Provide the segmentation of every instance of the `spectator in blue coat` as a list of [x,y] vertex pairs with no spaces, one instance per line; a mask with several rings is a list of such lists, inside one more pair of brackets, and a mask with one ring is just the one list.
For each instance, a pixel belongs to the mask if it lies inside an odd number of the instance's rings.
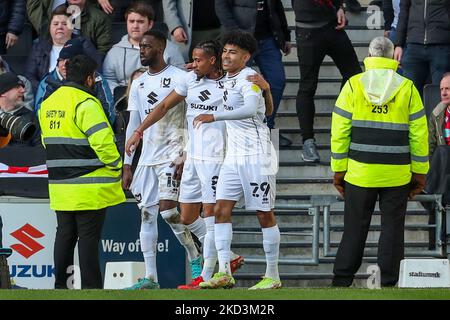
[[[78,38],[67,41],[59,55],[56,68],[45,76],[41,81],[37,90],[35,98],[35,111],[37,113],[41,106],[42,102],[64,83],[66,78],[66,64],[69,60],[77,55],[84,54],[82,41]],[[103,109],[109,120],[111,125],[113,125],[116,115],[114,107],[114,103],[112,94],[106,80],[97,71],[96,74],[95,83],[93,91],[93,95],[101,102]]]

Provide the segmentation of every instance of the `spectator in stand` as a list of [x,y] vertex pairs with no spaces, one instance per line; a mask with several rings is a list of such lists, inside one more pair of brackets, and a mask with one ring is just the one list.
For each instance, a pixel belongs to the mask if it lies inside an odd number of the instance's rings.
[[440,83],[441,101],[433,110],[430,116],[428,124],[429,134],[429,149],[430,159],[431,159],[437,147],[443,145],[450,145],[450,72],[444,74]]
[[19,37],[23,30],[25,19],[25,12],[26,0],[13,0],[15,1],[0,0],[0,54],[6,54],[6,50],[13,46],[17,43]]
[[[31,82],[25,77],[21,75],[17,75],[24,85],[25,87],[24,100],[23,105],[28,109],[32,111],[34,111],[34,93]],[[13,72],[6,61],[0,56],[0,75],[5,73],[8,72]]]
[[[223,30],[241,29],[253,34],[258,42],[258,50],[253,56],[253,60],[258,66],[262,74],[270,85],[274,107],[274,112],[267,119],[267,124],[270,129],[274,129],[275,123],[275,118],[284,90],[286,78],[280,50],[287,56],[291,51],[290,32],[287,26],[287,22],[282,2],[281,0],[265,0],[263,1],[251,0],[240,1],[237,5],[235,1],[229,0],[215,0],[216,13],[222,25]],[[293,143],[288,139],[280,135],[280,146],[288,146]]]
[[[23,118],[28,122],[33,122],[38,128],[39,124],[35,115],[34,112],[25,107],[24,104],[25,86],[18,76],[10,72],[7,72],[0,75],[0,110],[9,114]],[[29,140],[25,142],[17,141],[12,137],[8,145],[32,146],[40,144],[40,137],[39,130],[36,130],[34,136]]]
[[[77,38],[68,40],[60,52],[56,67],[41,80],[36,95],[35,111],[37,113],[41,106],[42,102],[62,85],[63,85],[66,80],[67,73],[66,72],[66,65],[71,58],[83,54],[83,43]],[[116,112],[115,114],[113,97],[106,80],[96,71],[94,80],[95,82],[91,93],[100,101],[104,111],[112,127],[114,123]]]
[[[126,10],[134,0],[98,0],[98,6],[113,19],[113,21],[121,22],[124,21],[124,16]],[[154,10],[155,14],[155,19],[154,17],[155,24],[155,28],[157,24],[160,26],[164,24],[164,13],[163,11],[162,0],[144,0],[151,5]]]
[[[449,6],[448,1],[435,1],[419,0],[415,1],[407,0],[400,1],[400,13],[396,33],[394,58],[402,63],[403,74],[406,78],[411,79],[421,95],[425,84],[430,74],[432,84],[438,84],[444,73],[450,70],[450,29]],[[407,50],[403,56],[403,48],[407,45]]]
[[302,133],[303,145],[302,159],[306,162],[319,162],[320,158],[316,148],[313,125],[315,114],[314,96],[317,88],[320,67],[326,54],[332,58],[339,70],[343,78],[342,85],[352,76],[361,72],[357,56],[350,40],[344,30],[346,23],[346,19],[341,0],[292,0],[296,20],[297,52],[301,74],[296,103],[297,113]]
[[[442,206],[445,207],[450,204],[450,116],[450,71],[444,74],[440,83],[440,96],[441,100],[429,115],[428,128],[428,140],[430,164],[430,168],[426,180],[425,193],[432,194],[442,194]],[[436,207],[429,203],[421,203],[430,214],[428,224],[436,224],[436,219],[434,214]],[[436,243],[436,234],[434,229],[429,229],[429,249],[434,251]],[[449,227],[447,222],[447,228]]]
[[[73,37],[83,36],[91,42],[103,57],[112,46],[112,29],[111,21],[107,15],[98,8],[86,0],[68,0],[67,2],[55,0],[27,0],[27,12],[30,21],[40,37],[45,36],[49,23],[53,11],[60,6],[66,8],[73,5],[79,7],[81,11],[81,19],[75,19],[73,26]],[[65,10],[72,12],[70,8]]]
[[[72,38],[73,34],[71,29],[69,27],[69,17],[64,7],[58,7],[52,14],[50,21],[49,32],[50,37],[40,38],[38,42],[33,45],[32,50],[26,62],[25,77],[31,81],[34,90],[37,90],[39,83],[45,75],[55,69],[60,52],[67,41]],[[83,44],[83,50],[85,54],[95,59],[99,63],[101,59],[94,46],[87,40],[82,37],[78,37]]]
[[[121,41],[113,46],[106,56],[103,67],[103,74],[107,81],[112,91],[118,86],[126,86],[132,72],[138,68],[142,67],[140,59],[140,49],[139,44],[143,37],[145,32],[153,28],[154,22],[154,12],[152,6],[143,1],[136,1],[127,8],[125,15],[127,26],[127,34],[123,36]],[[180,68],[184,67],[185,62],[178,47],[172,41],[167,41],[166,47],[164,53],[164,59],[166,63]]]
[[169,29],[170,34],[172,38],[181,48],[185,61],[189,61],[192,54],[193,49],[197,43],[208,40],[214,40],[220,38],[220,22],[215,12],[215,6],[214,1],[208,0],[195,0],[191,1],[177,0],[162,0],[164,11],[164,19]]

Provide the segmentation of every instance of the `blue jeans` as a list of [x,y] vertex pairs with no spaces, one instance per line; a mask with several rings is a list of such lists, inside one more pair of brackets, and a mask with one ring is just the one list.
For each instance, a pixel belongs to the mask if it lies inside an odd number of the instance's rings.
[[270,129],[273,129],[275,124],[275,116],[282,98],[283,92],[284,91],[286,78],[281,53],[274,39],[271,37],[269,38],[258,41],[258,50],[253,57],[263,76],[270,85],[273,99],[274,109],[272,115],[267,118],[267,124]]
[[422,95],[423,87],[425,85],[429,75],[431,76],[431,80],[433,84],[439,84],[443,74],[450,70],[450,45],[425,45],[410,43],[407,46],[407,50],[403,56],[402,60],[403,76],[413,81],[420,94]]

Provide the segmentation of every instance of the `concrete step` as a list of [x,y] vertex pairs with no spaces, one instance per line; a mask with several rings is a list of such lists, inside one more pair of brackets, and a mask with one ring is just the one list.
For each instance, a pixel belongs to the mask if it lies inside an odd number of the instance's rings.
[[[282,232],[310,232],[313,221],[313,216],[310,216],[307,211],[290,211],[294,214],[290,215],[285,214],[281,211],[275,209],[275,213],[277,217],[277,223]],[[233,220],[234,230],[260,231],[259,225],[254,212],[249,212],[249,214],[243,215],[233,211]],[[428,220],[429,216],[426,214],[420,214],[417,212],[413,215],[411,211],[405,216],[405,224],[408,230],[419,231],[427,230]],[[332,215],[330,219],[330,224],[333,232],[341,232],[344,224],[344,214]],[[372,229],[379,232],[381,223],[381,216],[379,211],[375,211],[372,216],[371,223]],[[323,226],[323,215],[321,215],[321,231]]]
[[278,180],[276,189],[278,195],[333,195],[338,196],[337,192],[332,184],[332,179],[328,178],[329,179],[323,178],[319,179],[315,178],[309,179],[288,179]]
[[[282,162],[292,162],[296,161],[299,162],[303,162],[301,157],[301,153],[302,151],[299,147],[298,150],[292,149],[284,149],[280,150],[279,157],[279,161]],[[322,149],[320,148],[317,150],[318,152],[321,160],[324,161],[328,162],[330,161],[331,153],[330,149]]]
[[[280,133],[284,136],[291,140],[295,145],[300,145],[302,144],[302,140],[300,132],[300,129],[280,129]],[[330,144],[330,129],[317,129],[316,127],[314,131],[315,135],[315,139],[317,144]],[[281,160],[281,158],[280,157],[280,161],[290,161],[288,160]],[[296,161],[300,161],[300,159],[296,159]],[[322,159],[323,162],[326,159]]]
[[[323,62],[320,68],[319,74],[319,78],[342,78],[341,74],[338,69],[334,63],[335,62]],[[298,63],[299,62],[286,62],[284,63],[284,67],[285,73],[287,78],[292,78],[299,79],[300,77],[300,69]],[[363,68],[363,64],[361,64],[361,68]]]
[[[360,27],[380,29],[384,27],[384,22],[383,13],[381,10],[375,11],[371,8],[365,7],[363,12],[357,13],[353,13],[346,11],[346,18],[348,21],[347,27],[356,27],[354,26]],[[289,3],[287,8],[285,5],[285,13],[287,21],[289,26],[295,26],[295,14],[290,3]]]
[[[424,218],[428,218],[428,213],[421,204],[420,202],[414,201],[407,201],[407,209],[408,213],[406,217],[405,216],[406,221],[410,221],[407,219],[417,219],[416,218],[423,219],[419,221],[425,222]],[[278,216],[288,219],[292,218],[292,217],[301,219],[306,218],[311,218],[308,214],[308,209],[300,208],[296,210],[292,210],[280,209],[276,207],[276,212]],[[344,208],[345,203],[341,200],[336,199],[336,201],[332,202],[330,208],[330,213],[331,221],[334,222],[334,219],[342,219],[336,221],[343,222]],[[254,211],[247,211],[244,209],[235,208],[233,211],[234,216],[244,219],[244,218],[249,217],[253,219],[254,215]],[[374,221],[379,221],[381,214],[378,201],[374,209],[373,217]],[[416,222],[414,223],[418,223],[418,220],[410,220]],[[278,203],[276,201],[276,206]]]
[[328,166],[307,165],[306,166],[304,162],[300,163],[293,161],[291,162],[287,162],[281,163],[277,174],[277,178],[284,178],[295,177],[299,178],[310,177],[318,177],[316,178],[325,177],[332,177],[333,173],[330,167]]
[[[382,29],[378,30],[363,29],[357,28],[354,29],[350,28],[346,28],[346,32],[349,38],[352,42],[365,42],[370,43],[370,41],[376,37],[381,36],[383,36],[384,32]],[[291,35],[291,41],[292,41],[297,38],[296,37],[295,31],[294,27],[289,27]]]
[[[320,78],[318,84],[318,86],[316,91],[316,95],[333,95],[337,96],[340,91],[342,79],[340,78]],[[284,95],[296,95],[299,87],[299,79],[291,78],[286,78],[286,84],[284,92]]]
[[[292,10],[292,0],[282,0],[283,6],[286,9],[284,10],[288,9]],[[364,9],[368,6],[371,1],[372,0],[360,0],[358,1]],[[346,15],[353,14],[348,12],[347,12]],[[362,13],[357,13],[353,15],[358,15]]]
[[[304,242],[290,243],[280,243],[280,250],[279,259],[308,259],[312,257],[311,252],[311,242],[302,241]],[[232,247],[231,245],[232,251],[244,257],[260,258],[264,258],[265,254],[263,248],[262,239],[256,243],[240,242],[233,238]],[[405,257],[414,257],[417,251],[425,253],[428,252],[428,242],[405,242]],[[377,253],[378,241],[367,241],[364,250],[364,257],[377,257]],[[329,252],[335,254],[339,245],[339,241],[333,241]],[[322,249],[319,249],[319,257],[323,257]],[[260,263],[249,262],[246,264],[257,265]],[[334,257],[330,257],[330,262],[334,262]],[[281,261],[279,265],[284,265]]]
[[[277,116],[276,121],[278,129],[295,129],[299,128],[299,121],[296,114],[285,114],[281,116]],[[316,115],[314,118],[314,128],[321,129],[331,129],[331,113],[321,113]]]
[[[292,145],[290,146],[296,146],[298,147],[303,145],[303,141],[300,132],[301,131],[297,129],[298,133],[285,133],[286,130],[288,132],[292,130],[290,129],[283,129],[279,131],[283,134],[284,138],[285,137],[292,141]],[[326,145],[326,144],[330,145],[330,135],[329,131],[326,133],[316,133],[314,137],[316,141],[317,146]],[[297,160],[301,162],[301,159]],[[276,125],[278,126],[278,122]]]
[[[337,94],[335,95],[331,95],[325,96],[315,95],[314,100],[315,105],[316,113],[322,113],[326,112],[331,113],[335,105],[335,102],[337,98]],[[287,113],[296,114],[296,92],[295,95],[284,95],[279,106],[278,113]]]
[[[368,46],[371,39],[370,37],[370,39],[366,39],[363,43],[353,43],[353,45],[359,61],[361,62],[367,57],[368,53]],[[291,42],[293,46],[290,54],[286,56],[287,55],[283,55],[282,58],[283,62],[298,62],[297,49],[295,41],[295,38],[291,38]],[[326,56],[324,60],[326,62],[332,62],[332,59],[328,56]]]

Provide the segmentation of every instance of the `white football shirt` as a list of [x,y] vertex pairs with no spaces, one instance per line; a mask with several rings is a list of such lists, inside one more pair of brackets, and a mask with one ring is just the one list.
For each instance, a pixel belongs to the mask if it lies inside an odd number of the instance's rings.
[[222,161],[225,153],[226,135],[225,123],[222,121],[202,124],[199,128],[193,128],[193,121],[196,116],[202,114],[212,114],[223,111],[223,105],[222,101],[223,91],[223,77],[219,79],[209,79],[205,77],[198,79],[197,75],[192,71],[187,74],[182,81],[178,83],[175,89],[176,93],[185,97],[186,105],[186,113],[189,141],[187,147],[188,156],[194,159],[212,161]]
[[[185,116],[185,110],[184,106],[176,106],[170,110],[162,119],[144,131],[142,151],[139,161],[139,165],[154,165],[172,161],[183,151],[184,145],[184,135],[186,121]],[[128,103],[128,111],[139,111],[140,122],[168,95],[172,92],[179,81],[183,79],[186,73],[180,69],[170,65],[158,73],[152,74],[147,71],[132,82]]]
[[257,73],[250,68],[246,67],[238,73],[232,76],[226,76],[224,80],[224,87],[223,98],[224,112],[230,111],[244,107],[244,101],[246,97],[253,96],[258,97],[257,113],[255,117],[239,120],[226,120],[227,140],[227,156],[242,156],[260,154],[271,152],[272,145],[270,139],[270,131],[264,121],[265,117],[265,104],[261,89],[245,78],[249,75]]

